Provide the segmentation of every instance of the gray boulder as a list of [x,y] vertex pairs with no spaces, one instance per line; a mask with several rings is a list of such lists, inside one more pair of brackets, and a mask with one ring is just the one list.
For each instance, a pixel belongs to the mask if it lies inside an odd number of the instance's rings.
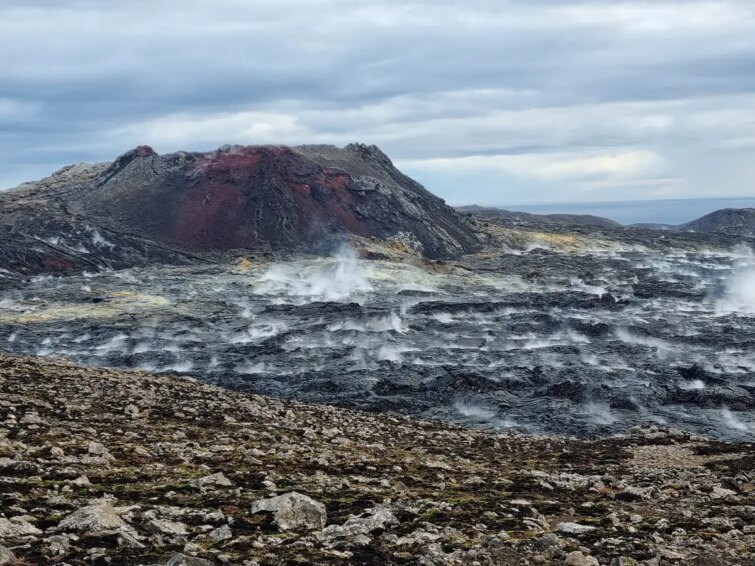
[[16,559],[15,555],[8,549],[0,545],[0,565],[4,565],[13,563]]
[[188,535],[189,533],[187,525],[181,522],[153,519],[148,522],[145,527],[147,531],[155,534],[159,534],[171,536],[181,536]]
[[208,534],[209,538],[215,542],[219,542],[233,538],[232,531],[228,525],[224,525],[215,529]]
[[13,517],[10,519],[0,518],[0,539],[13,539],[30,536],[38,536],[43,534],[42,531],[21,517]]
[[97,533],[116,530],[127,525],[120,517],[111,503],[107,500],[97,500],[92,502],[88,505],[74,512],[62,520],[57,527],[58,530],[91,533]]
[[258,500],[252,504],[252,513],[269,512],[273,514],[275,522],[279,529],[283,531],[296,530],[320,530],[324,528],[327,520],[327,515],[325,506],[305,495],[295,492],[291,492],[273,498]]
[[200,489],[205,489],[209,487],[233,487],[232,483],[221,471],[210,475],[199,478],[194,481],[195,486]]
[[563,522],[565,523],[560,523],[555,527],[554,531],[559,532],[570,534],[582,534],[593,531],[597,527],[570,522]]
[[397,524],[398,520],[388,508],[383,506],[378,506],[373,509],[367,517],[351,517],[342,525],[330,525],[317,535],[320,539],[349,538],[353,538],[362,535],[367,535],[373,531],[386,529],[386,525]]
[[179,553],[174,553],[168,561],[163,566],[214,566],[214,563],[208,560],[200,558],[187,556]]
[[600,566],[599,561],[595,558],[580,551],[575,551],[568,554],[564,562],[565,566]]

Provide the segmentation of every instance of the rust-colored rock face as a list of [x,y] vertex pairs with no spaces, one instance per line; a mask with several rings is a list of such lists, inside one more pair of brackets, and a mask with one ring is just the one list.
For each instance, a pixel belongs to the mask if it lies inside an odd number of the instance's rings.
[[475,250],[478,244],[476,236],[461,218],[441,200],[395,169],[389,159],[377,148],[354,144],[341,149],[330,146],[305,146],[298,148],[274,146],[227,147],[208,153],[181,153],[159,156],[148,148],[140,147],[118,158],[103,174],[76,193],[70,200],[70,209],[113,230],[124,231],[196,251],[221,251],[234,249],[279,250],[314,249],[333,235],[343,233],[384,238],[399,235],[428,257],[447,258]]

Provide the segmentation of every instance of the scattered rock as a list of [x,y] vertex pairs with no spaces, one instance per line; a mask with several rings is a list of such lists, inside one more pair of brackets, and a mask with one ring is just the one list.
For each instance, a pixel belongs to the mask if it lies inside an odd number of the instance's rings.
[[[40,468],[37,475],[0,475],[0,545],[14,553],[19,564],[164,564],[172,554],[173,564],[345,564],[354,563],[439,565],[568,564],[619,566],[683,564],[696,558],[701,564],[747,564],[755,559],[755,514],[752,463],[754,444],[724,443],[653,429],[647,438],[635,435],[588,441],[473,430],[401,416],[370,414],[324,406],[310,406],[223,390],[188,379],[76,367],[71,363],[0,356],[0,453],[7,462],[29,462]],[[29,407],[44,407],[44,425],[18,423]],[[122,409],[130,404],[150,410],[147,418],[134,418]],[[639,496],[625,502],[614,494],[633,491],[628,486],[641,486]],[[102,448],[89,446],[95,436],[101,447],[119,456],[116,460],[105,458]],[[89,492],[113,494],[89,502]],[[220,470],[233,470],[228,478]]]

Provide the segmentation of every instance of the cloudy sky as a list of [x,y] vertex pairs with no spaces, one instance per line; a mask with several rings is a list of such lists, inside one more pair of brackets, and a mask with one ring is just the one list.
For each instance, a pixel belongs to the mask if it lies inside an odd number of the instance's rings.
[[0,188],[41,177],[70,162],[109,160],[137,144],[151,144],[158,152],[210,149],[226,143],[377,143],[402,168],[452,203],[510,204],[666,198],[755,196],[755,2],[751,0],[654,0],[650,1],[538,0],[183,0],[179,3],[165,0],[1,0],[0,17]]

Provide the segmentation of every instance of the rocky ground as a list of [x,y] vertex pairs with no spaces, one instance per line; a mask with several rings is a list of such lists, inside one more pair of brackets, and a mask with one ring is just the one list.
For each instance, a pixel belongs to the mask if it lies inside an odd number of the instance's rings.
[[592,441],[487,433],[434,422],[286,402],[227,391],[184,378],[82,368],[69,363],[5,356],[0,358],[0,564],[187,564],[564,564],[573,566],[689,564],[708,565],[755,564],[755,445],[709,441],[680,432],[644,428],[622,437]]

